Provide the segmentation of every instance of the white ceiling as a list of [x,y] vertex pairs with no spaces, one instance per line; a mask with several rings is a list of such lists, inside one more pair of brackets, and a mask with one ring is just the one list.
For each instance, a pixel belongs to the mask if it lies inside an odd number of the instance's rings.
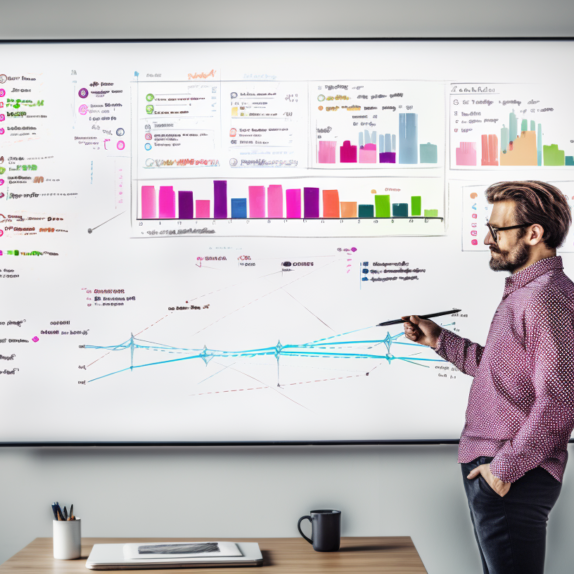
[[0,0],[0,40],[31,39],[167,39],[328,38],[539,37],[574,37],[574,0],[263,0]]

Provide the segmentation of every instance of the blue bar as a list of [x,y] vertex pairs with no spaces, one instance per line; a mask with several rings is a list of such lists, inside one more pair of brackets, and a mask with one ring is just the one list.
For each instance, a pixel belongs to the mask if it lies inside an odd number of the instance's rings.
[[247,201],[245,198],[241,199],[235,198],[231,198],[231,218],[247,218]]

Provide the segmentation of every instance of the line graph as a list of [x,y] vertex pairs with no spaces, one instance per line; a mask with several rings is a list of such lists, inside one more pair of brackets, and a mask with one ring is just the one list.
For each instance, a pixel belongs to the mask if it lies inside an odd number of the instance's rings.
[[[277,386],[281,386],[280,379],[280,365],[282,360],[297,358],[355,360],[370,359],[386,361],[390,365],[395,361],[401,361],[423,367],[428,363],[444,362],[444,359],[421,357],[413,354],[404,356],[392,354],[392,346],[397,345],[425,350],[425,347],[416,343],[398,340],[405,337],[403,332],[392,335],[388,330],[384,338],[357,338],[355,334],[377,328],[367,327],[304,343],[284,344],[279,341],[273,345],[265,347],[236,350],[213,349],[206,346],[194,348],[179,347],[143,340],[132,335],[126,340],[116,345],[84,345],[83,348],[87,349],[129,353],[130,364],[124,368],[92,378],[87,382],[92,382],[126,372],[184,361],[202,361],[206,366],[214,359],[222,360],[229,359],[245,361],[259,357],[273,357],[277,362]],[[144,352],[153,352],[179,356],[150,361],[136,362],[136,351],[138,357]],[[376,349],[382,346],[385,351],[381,353]]]

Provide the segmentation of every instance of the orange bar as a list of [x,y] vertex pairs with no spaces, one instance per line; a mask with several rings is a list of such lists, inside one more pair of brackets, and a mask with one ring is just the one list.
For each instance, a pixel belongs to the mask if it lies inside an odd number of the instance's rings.
[[340,202],[341,212],[341,218],[357,218],[357,202]]
[[339,199],[338,190],[323,190],[323,218],[339,218]]

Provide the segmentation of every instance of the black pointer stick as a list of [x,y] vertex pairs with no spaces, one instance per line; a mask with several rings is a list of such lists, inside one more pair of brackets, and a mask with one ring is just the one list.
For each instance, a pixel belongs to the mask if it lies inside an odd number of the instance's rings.
[[[453,310],[423,315],[418,316],[422,319],[427,319],[440,316],[452,314],[457,313],[461,311],[460,309],[453,309]],[[397,320],[393,320],[381,323],[376,326],[386,326],[404,323],[410,319],[403,320],[402,318]]]

